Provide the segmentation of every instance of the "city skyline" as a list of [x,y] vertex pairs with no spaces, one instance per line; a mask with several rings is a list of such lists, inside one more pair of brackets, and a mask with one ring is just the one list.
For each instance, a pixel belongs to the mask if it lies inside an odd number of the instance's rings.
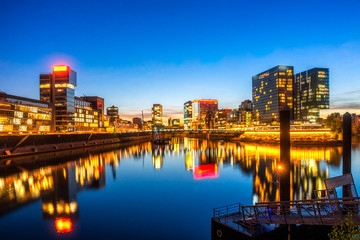
[[[315,67],[330,68],[330,110],[321,111],[322,116],[334,111],[360,113],[360,90],[357,85],[360,74],[360,35],[356,23],[360,21],[356,11],[360,5],[359,1],[350,1],[341,5],[331,2],[320,1],[315,3],[308,1],[293,3],[278,1],[278,11],[290,13],[287,20],[268,11],[270,3],[264,2],[257,4],[250,3],[228,2],[224,4],[214,2],[208,3],[202,1],[174,3],[163,2],[159,8],[151,8],[151,4],[144,1],[137,1],[138,4],[126,2],[105,4],[101,3],[88,3],[85,8],[81,3],[70,3],[65,1],[59,6],[53,3],[43,2],[31,3],[23,2],[23,6],[8,2],[3,4],[0,16],[1,20],[10,23],[1,27],[5,37],[0,40],[0,81],[3,86],[0,90],[10,94],[39,99],[38,73],[49,72],[54,65],[64,64],[70,66],[78,72],[79,84],[77,88],[78,95],[100,96],[105,99],[105,108],[114,105],[119,107],[120,118],[130,119],[141,116],[142,109],[146,120],[150,120],[152,103],[162,104],[164,108],[164,117],[183,118],[183,104],[192,99],[219,99],[219,108],[236,109],[242,101],[251,98],[251,77],[264,70],[279,65],[294,66],[294,73],[302,72]],[[43,19],[44,9],[53,9],[53,14],[58,16],[57,20],[49,18]],[[97,16],[81,12],[82,9],[86,12],[105,11]],[[68,34],[59,34],[60,29],[67,29]],[[248,17],[256,17],[258,21],[250,21]],[[278,29],[274,28],[278,23],[282,23]],[[281,38],[273,32],[281,32]],[[312,8],[307,7],[311,2]]]

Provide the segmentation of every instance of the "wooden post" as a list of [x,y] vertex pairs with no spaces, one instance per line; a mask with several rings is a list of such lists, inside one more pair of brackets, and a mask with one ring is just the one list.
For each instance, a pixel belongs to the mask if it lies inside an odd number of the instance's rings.
[[280,165],[281,169],[278,169],[280,177],[280,201],[290,201],[290,145],[290,110],[284,110],[280,112]]
[[[351,173],[351,147],[352,127],[352,123],[351,114],[347,112],[343,115],[343,174]],[[350,197],[351,195],[351,186],[349,185],[345,185],[347,186],[343,186],[343,197]]]

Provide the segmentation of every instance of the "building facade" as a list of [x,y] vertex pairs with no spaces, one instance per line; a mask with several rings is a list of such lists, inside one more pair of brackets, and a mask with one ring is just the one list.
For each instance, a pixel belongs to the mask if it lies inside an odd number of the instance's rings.
[[161,125],[163,124],[162,120],[163,112],[163,108],[161,104],[153,104],[152,111],[152,119],[153,125]]
[[197,128],[200,129],[210,129],[214,127],[216,111],[218,110],[218,100],[212,99],[198,99],[193,101],[194,103],[194,118],[196,118],[197,122]]
[[52,74],[40,74],[40,100],[48,101],[54,104],[54,113],[55,131],[66,131],[70,132],[75,130],[75,126],[74,115],[76,113],[75,106],[75,89],[77,82],[76,72],[68,66],[54,66],[53,69]]
[[0,93],[0,133],[13,133],[44,133],[53,131],[52,112],[53,107],[52,103],[27,98],[11,95],[1,92]]
[[112,120],[117,119],[119,119],[119,112],[118,107],[117,107],[113,105],[113,106],[107,108],[107,115],[111,117]]
[[54,66],[51,74],[40,74],[40,100],[48,102],[53,104],[53,114],[54,130],[60,132],[91,131],[100,131],[104,126],[103,122],[104,120],[104,99],[96,96],[75,97],[75,88],[77,84],[77,73],[68,66]]
[[81,98],[77,97],[75,97],[75,105],[76,113],[74,114],[75,128],[74,130],[77,132],[93,132],[98,131],[99,125],[100,114],[98,110],[93,109],[92,104],[89,102],[85,101]]
[[214,127],[218,129],[226,129],[227,127],[227,116],[233,111],[230,109],[220,109],[216,111],[215,118],[215,123]]
[[91,103],[91,107],[93,110],[98,112],[98,127],[100,128],[104,127],[103,120],[104,122],[104,117],[105,113],[104,108],[104,98],[103,98],[96,96],[83,96],[82,95],[81,100]]
[[260,123],[270,123],[279,121],[279,111],[288,109],[292,114],[293,108],[293,66],[282,66],[280,65],[263,72],[256,75],[252,77],[252,88],[253,106],[253,110],[254,116],[256,121]]
[[192,126],[194,123],[194,105],[192,101],[187,101],[189,102],[184,103],[184,129],[186,130],[191,129],[194,127]]
[[305,120],[311,123],[319,123],[320,111],[322,109],[329,109],[329,68],[314,68],[309,70],[299,73],[294,76],[294,120]]

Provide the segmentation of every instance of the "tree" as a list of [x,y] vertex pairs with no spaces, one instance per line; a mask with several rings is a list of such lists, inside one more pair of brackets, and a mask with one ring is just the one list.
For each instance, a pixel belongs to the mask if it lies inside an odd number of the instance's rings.
[[330,240],[351,240],[360,239],[360,230],[359,226],[354,224],[353,222],[352,215],[349,213],[347,216],[345,221],[339,226],[334,226],[332,231],[328,234]]
[[332,132],[333,132],[337,135],[341,133],[342,131],[342,126],[340,113],[336,113],[332,113],[331,114],[327,116],[326,121],[325,120],[326,127],[330,128]]

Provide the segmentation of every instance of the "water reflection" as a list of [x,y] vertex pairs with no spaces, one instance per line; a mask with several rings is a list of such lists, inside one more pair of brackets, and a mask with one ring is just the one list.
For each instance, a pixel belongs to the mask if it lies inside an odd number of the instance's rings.
[[[116,179],[116,169],[120,167],[120,162],[130,158],[144,163],[145,156],[151,156],[153,168],[158,172],[168,163],[166,158],[179,157],[184,159],[184,170],[191,173],[194,180],[201,181],[217,178],[222,174],[222,168],[226,166],[231,167],[235,170],[240,170],[239,174],[244,174],[252,177],[253,202],[274,201],[279,199],[279,176],[282,171],[279,161],[280,151],[277,146],[270,146],[185,138],[183,139],[173,139],[169,145],[154,145],[150,143],[144,143],[120,149],[116,149],[99,153],[91,153],[81,157],[76,161],[64,163],[54,166],[46,166],[34,170],[18,172],[6,177],[0,177],[0,216],[36,200],[42,199],[42,218],[53,221],[55,230],[59,233],[71,232],[80,215],[80,208],[77,199],[78,192],[88,189],[99,189],[105,187],[105,167],[110,165],[112,179]],[[341,147],[291,148],[291,167],[290,171],[291,181],[291,199],[299,199],[312,198],[314,190],[324,188],[324,179],[329,177],[329,166],[340,166],[342,151]]]

